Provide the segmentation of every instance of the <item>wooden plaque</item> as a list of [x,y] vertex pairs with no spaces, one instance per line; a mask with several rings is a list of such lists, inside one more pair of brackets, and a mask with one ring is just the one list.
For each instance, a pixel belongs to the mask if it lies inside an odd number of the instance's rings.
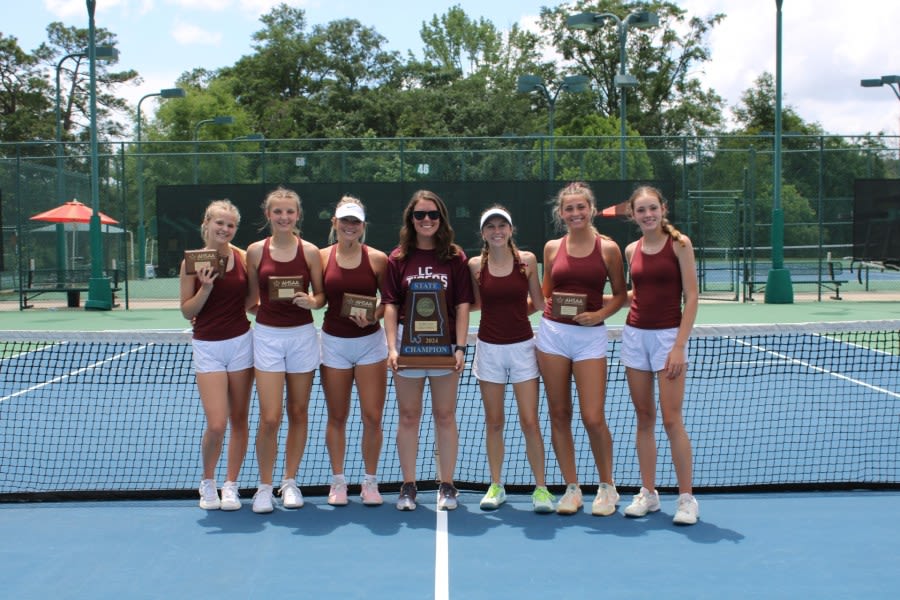
[[305,292],[306,288],[303,276],[268,276],[268,288],[270,301],[291,301],[297,292]]
[[552,314],[555,318],[564,319],[571,319],[578,314],[586,310],[587,300],[587,294],[558,292],[552,292]]
[[214,250],[188,250],[184,252],[185,268],[185,273],[189,275],[195,275],[200,268],[212,267],[217,269],[220,277],[224,277],[227,269],[228,257],[222,257]]
[[375,312],[377,301],[377,297],[348,293],[343,293],[342,302],[340,315],[343,317],[360,316],[371,322],[375,320]]
[[451,369],[455,367],[454,341],[451,336],[455,336],[455,332],[450,332],[445,290],[441,282],[433,279],[415,279],[410,282],[406,300],[403,331],[399,353],[398,368],[439,369]]

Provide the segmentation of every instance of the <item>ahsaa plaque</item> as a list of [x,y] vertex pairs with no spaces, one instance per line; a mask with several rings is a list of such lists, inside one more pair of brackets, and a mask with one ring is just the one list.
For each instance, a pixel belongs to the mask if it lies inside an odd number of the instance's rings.
[[224,277],[227,269],[228,257],[221,257],[216,250],[184,250],[185,274],[190,275],[195,275],[198,269],[207,268],[212,268],[217,270],[220,277]]
[[291,301],[297,292],[305,292],[306,288],[303,276],[268,276],[268,285],[269,299],[272,301]]
[[370,322],[375,320],[375,312],[377,301],[376,297],[345,292],[342,297],[342,302],[340,316],[345,317],[360,317],[365,319]]
[[577,293],[553,292],[551,300],[552,304],[552,315],[557,318],[562,319],[572,319],[578,314],[586,310],[587,298],[587,294]]

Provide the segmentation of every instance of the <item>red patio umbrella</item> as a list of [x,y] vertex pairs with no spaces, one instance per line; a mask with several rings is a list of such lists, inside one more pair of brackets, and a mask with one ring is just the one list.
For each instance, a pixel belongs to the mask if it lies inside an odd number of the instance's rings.
[[[72,200],[61,205],[56,208],[46,211],[30,217],[31,220],[59,223],[89,223],[93,213],[93,209],[76,200]],[[101,224],[112,225],[118,224],[118,221],[101,212],[98,212]]]
[[607,218],[626,217],[629,215],[629,209],[628,202],[625,201],[620,203],[603,209],[600,213],[601,217]]
[[[76,243],[75,239],[77,228],[76,223],[89,223],[94,209],[74,199],[55,208],[30,217],[31,220],[63,224],[72,224],[72,268],[74,268]],[[61,246],[58,242],[58,257],[61,269],[66,263],[65,241],[60,238]],[[112,225],[119,224],[116,220],[103,213],[98,211],[101,225]]]

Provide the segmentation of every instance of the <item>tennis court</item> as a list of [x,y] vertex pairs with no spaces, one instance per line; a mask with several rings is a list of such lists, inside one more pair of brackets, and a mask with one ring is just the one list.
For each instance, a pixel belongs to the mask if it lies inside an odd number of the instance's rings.
[[[329,507],[322,496],[331,477],[322,439],[325,406],[317,383],[311,408],[310,439],[299,480],[310,500],[304,510],[255,516],[247,506],[237,513],[205,512],[195,506],[202,419],[191,372],[188,339],[182,332],[4,333],[0,370],[0,501],[0,526],[15,543],[5,545],[0,570],[17,597],[57,594],[65,597],[258,596],[287,592],[316,595],[468,598],[597,593],[646,598],[654,589],[673,597],[854,596],[897,588],[896,512],[900,505],[900,328],[897,321],[875,323],[868,320],[828,326],[697,326],[684,416],[695,445],[695,486],[701,505],[701,522],[690,529],[671,525],[675,495],[663,494],[663,512],[639,520],[624,519],[620,512],[639,483],[633,444],[633,419],[613,331],[607,414],[616,444],[615,475],[624,499],[614,517],[535,515],[530,510],[530,473],[514,417],[508,420],[506,482],[517,494],[496,513],[480,512],[477,503],[488,479],[478,389],[468,370],[459,393],[461,509],[437,514],[432,491],[420,491],[420,509],[410,514],[393,510],[389,493],[384,507]],[[393,446],[395,404],[388,399],[385,417],[385,445],[379,474],[386,490],[396,490],[400,472]],[[423,423],[419,468],[420,490],[434,489],[433,441],[427,419]],[[359,482],[358,417],[352,415],[346,474],[351,482]],[[578,466],[586,493],[597,482],[586,440],[578,438]],[[663,441],[658,479],[662,491],[672,492],[674,477]],[[251,451],[240,477],[246,500],[256,485],[256,467]],[[545,423],[549,484],[561,484]],[[805,304],[805,313],[850,309]],[[870,309],[892,319],[890,303]],[[753,305],[733,319],[752,320]]]

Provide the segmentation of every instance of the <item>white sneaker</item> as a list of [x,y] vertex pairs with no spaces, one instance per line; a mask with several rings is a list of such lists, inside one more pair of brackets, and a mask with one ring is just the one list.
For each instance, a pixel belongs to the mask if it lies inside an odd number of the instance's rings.
[[221,492],[221,509],[225,511],[232,511],[241,509],[241,505],[238,486],[236,482],[226,481],[223,486]]
[[304,505],[304,500],[301,492],[294,479],[285,479],[282,482],[279,492],[282,498],[282,506],[289,509],[302,508]]
[[253,497],[252,509],[254,513],[270,513],[274,511],[273,500],[273,488],[271,484],[261,484]]
[[598,487],[597,493],[592,505],[592,514],[596,516],[609,516],[616,512],[616,506],[620,498],[614,486],[606,483],[601,483]]
[[575,514],[583,505],[583,498],[581,490],[578,484],[568,484],[563,496],[557,505],[556,512],[561,515],[568,515]]
[[502,504],[506,502],[506,494],[504,485],[492,483],[484,496],[480,502],[480,506],[481,510],[497,510]]
[[673,519],[673,524],[684,525],[693,525],[698,521],[699,515],[699,506],[697,501],[690,493],[684,493],[679,495],[677,509]]
[[656,512],[660,510],[660,503],[659,496],[657,491],[650,491],[641,486],[639,494],[633,496],[632,503],[624,509],[624,514],[629,517],[642,517],[646,515],[650,512]]
[[379,491],[377,481],[373,480],[364,480],[361,485],[361,489],[360,496],[364,505],[369,506],[377,506],[383,504],[383,499]]
[[199,505],[201,509],[210,510],[218,510],[220,507],[220,500],[218,494],[215,480],[211,479],[205,479],[201,481],[199,489],[200,499]]

